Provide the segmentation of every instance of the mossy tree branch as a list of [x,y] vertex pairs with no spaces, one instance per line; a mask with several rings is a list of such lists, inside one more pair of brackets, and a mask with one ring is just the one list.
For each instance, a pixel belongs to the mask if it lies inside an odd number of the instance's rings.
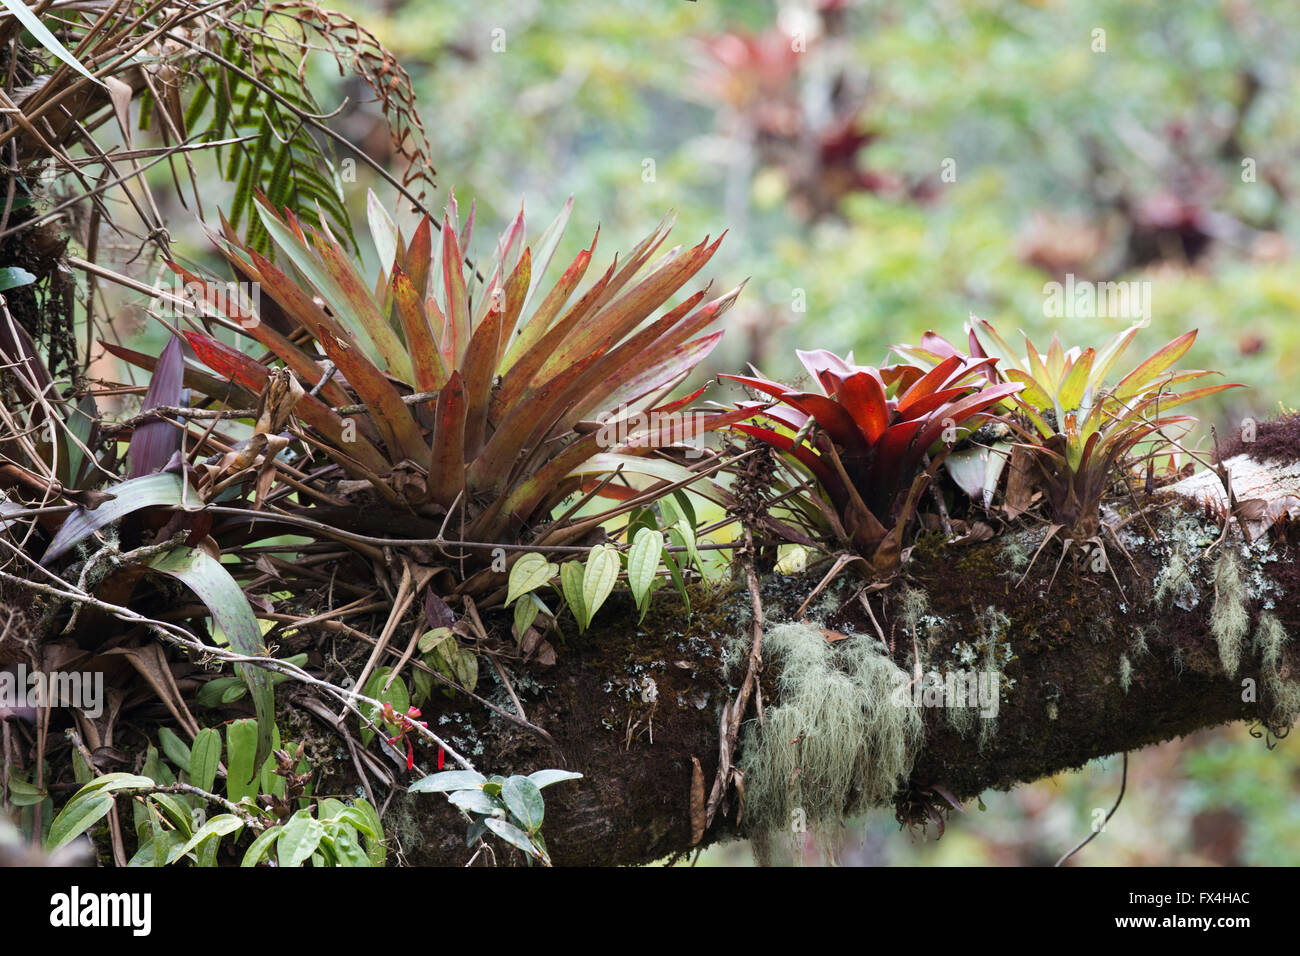
[[[1078,767],[1095,758],[1134,749],[1239,719],[1282,734],[1300,707],[1300,656],[1294,636],[1300,634],[1300,564],[1293,526],[1284,523],[1249,543],[1215,511],[1213,483],[1192,481],[1165,492],[1120,533],[1127,556],[1112,545],[1102,559],[1094,548],[1066,558],[1049,587],[1061,546],[1050,542],[1026,576],[1026,562],[1043,538],[1043,530],[1021,530],[965,546],[945,546],[936,536],[920,541],[907,566],[906,581],[871,599],[878,630],[855,597],[859,583],[845,577],[808,616],[826,628],[877,645],[882,632],[898,670],[947,670],[985,654],[996,655],[1004,679],[995,721],[948,707],[922,707],[923,742],[892,801],[902,816],[920,820],[939,788],[962,800]],[[742,582],[696,603],[689,614],[662,592],[641,627],[631,605],[612,604],[581,639],[571,636],[554,668],[534,675],[542,685],[525,700],[530,718],[554,735],[561,753],[500,720],[489,725],[480,762],[502,772],[560,765],[585,773],[585,780],[547,790],[546,838],[556,864],[619,864],[645,862],[689,848],[692,758],[698,758],[709,781],[717,768],[720,710],[740,684],[749,634],[749,592]],[[423,795],[395,800],[388,819],[403,855],[412,863],[462,863],[469,858],[457,817],[439,800]],[[788,621],[820,578],[815,570],[794,579],[769,572],[761,581],[765,616],[772,627]],[[1262,482],[1259,464],[1240,458],[1227,465],[1251,476],[1253,498],[1284,495],[1293,468],[1267,463],[1280,480]],[[737,824],[734,796],[728,814],[719,813],[704,842],[746,831],[746,823],[772,816],[751,803]],[[783,704],[780,661],[768,660],[761,682],[761,702],[768,717]]]

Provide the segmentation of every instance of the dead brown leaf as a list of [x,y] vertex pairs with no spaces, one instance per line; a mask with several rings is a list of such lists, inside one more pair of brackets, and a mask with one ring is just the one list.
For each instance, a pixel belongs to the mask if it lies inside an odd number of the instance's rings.
[[1014,518],[1026,511],[1031,504],[1034,492],[1032,453],[1019,446],[1013,446],[1011,451],[1004,507],[1009,518]]
[[706,827],[706,805],[704,775],[699,759],[693,756],[692,761],[693,765],[690,796],[691,846],[695,846],[702,840]]

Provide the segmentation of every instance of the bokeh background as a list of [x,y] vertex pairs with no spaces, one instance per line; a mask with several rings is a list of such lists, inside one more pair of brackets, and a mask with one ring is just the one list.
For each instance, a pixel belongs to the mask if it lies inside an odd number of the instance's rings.
[[[1006,332],[1023,329],[1041,346],[1058,330],[1066,346],[1099,344],[1129,323],[1122,318],[1058,319],[1045,314],[1044,283],[1065,278],[1150,282],[1152,317],[1130,356],[1135,361],[1186,329],[1201,330],[1187,366],[1219,369],[1249,386],[1199,410],[1222,434],[1300,403],[1300,227],[1295,196],[1300,186],[1300,11],[1291,0],[1203,0],[1174,4],[911,0],[476,0],[472,3],[329,0],[379,35],[412,75],[442,188],[477,204],[479,253],[525,200],[534,235],[572,194],[576,208],[557,260],[568,261],[600,225],[600,258],[633,245],[673,208],[680,243],[729,231],[708,270],[718,293],[748,278],[721,345],[695,383],[751,362],[773,377],[797,378],[794,348],[827,348],[872,363],[929,328],[956,337],[971,312]],[[1238,727],[1206,732],[1131,755],[1125,802],[1105,831],[1075,859],[1084,864],[1294,864],[1300,861],[1300,760],[1295,740],[1274,748]],[[907,834],[884,811],[790,857],[806,864],[1049,864],[1088,832],[1096,811],[1110,808],[1120,785],[1119,756],[1007,793],[992,793],[951,820],[944,838]],[[307,66],[322,103],[347,102],[332,122],[381,161],[391,160],[386,129],[360,84],[349,84],[324,60]],[[408,224],[393,192],[362,170],[345,197],[361,223],[369,187]],[[748,847],[735,843],[705,852],[700,864],[750,862]]]

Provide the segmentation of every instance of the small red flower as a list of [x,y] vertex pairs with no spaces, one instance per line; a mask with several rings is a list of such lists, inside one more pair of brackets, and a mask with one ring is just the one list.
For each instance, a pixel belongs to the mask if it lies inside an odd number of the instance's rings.
[[[390,704],[386,702],[384,706],[383,718],[386,722],[399,726],[398,735],[387,738],[390,745],[396,746],[399,739],[405,743],[407,754],[407,765],[408,771],[414,769],[414,748],[408,736],[409,732],[414,729],[416,722],[412,719],[421,716],[420,710],[415,707],[409,707],[407,713],[401,716],[396,715]],[[442,769],[443,757],[440,747],[439,762],[439,769]],[[423,727],[427,730],[427,722],[419,722],[419,726]]]

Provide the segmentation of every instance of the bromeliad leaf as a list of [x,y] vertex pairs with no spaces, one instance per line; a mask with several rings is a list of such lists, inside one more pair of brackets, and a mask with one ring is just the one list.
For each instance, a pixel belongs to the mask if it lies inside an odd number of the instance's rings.
[[164,472],[130,479],[108,489],[115,497],[100,504],[94,510],[78,509],[66,518],[40,562],[45,566],[64,555],[70,549],[90,535],[127,515],[145,508],[166,506],[191,511],[199,510],[202,506],[198,493],[192,488],[186,486],[178,475]]
[[388,212],[373,191],[367,189],[367,213],[370,230],[381,268],[387,273],[391,270],[397,254],[398,240],[397,228]]
[[[130,441],[128,450],[129,478],[136,478],[160,471],[181,447],[181,431],[166,421],[146,421],[136,427]],[[172,336],[164,348],[153,373],[147,393],[141,407],[142,413],[161,406],[176,406],[180,404],[184,363],[184,357],[180,337]]]
[[[257,619],[240,586],[223,565],[204,550],[195,548],[179,548],[150,559],[147,563],[150,568],[179,580],[192,590],[209,610],[214,621],[226,636],[232,649],[246,656],[262,656],[266,653]],[[272,729],[274,722],[274,695],[268,671],[254,665],[239,663],[234,668],[251,693],[257,720],[257,743],[255,765],[259,767],[270,753]]]
[[21,0],[0,0],[3,4],[36,39],[48,51],[83,76],[101,86],[105,85],[91,73],[63,44],[44,24],[34,11]]

